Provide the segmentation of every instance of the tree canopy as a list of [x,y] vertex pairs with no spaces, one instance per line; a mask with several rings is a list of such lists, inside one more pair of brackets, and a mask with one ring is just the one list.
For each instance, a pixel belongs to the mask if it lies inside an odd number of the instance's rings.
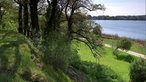
[[[62,55],[60,58],[63,57],[65,60],[61,62],[66,62],[66,60],[70,60],[70,57],[65,56],[65,52],[66,53],[70,51],[71,52],[67,54],[73,54],[74,52],[72,53],[73,49],[71,49],[71,45],[74,40],[82,42],[86,44],[90,49],[94,57],[98,57],[96,56],[99,55],[98,47],[99,49],[101,46],[101,39],[100,41],[101,35],[101,26],[92,21],[88,20],[87,16],[89,16],[87,12],[99,10],[105,10],[104,5],[99,4],[95,4],[90,0],[16,0],[12,1],[8,0],[4,0],[0,2],[0,22],[1,26],[0,28],[1,30],[5,30],[4,28],[18,32],[24,35],[34,43],[34,45],[40,49],[46,54],[44,59],[45,61],[49,61],[49,63],[56,64],[58,59],[55,56],[59,56],[60,53],[56,53],[56,49],[59,52],[63,51],[62,52]],[[57,60],[51,60],[52,57]],[[5,20],[9,17],[9,21]],[[8,28],[11,27],[11,29]],[[50,58],[49,60],[47,59]]]

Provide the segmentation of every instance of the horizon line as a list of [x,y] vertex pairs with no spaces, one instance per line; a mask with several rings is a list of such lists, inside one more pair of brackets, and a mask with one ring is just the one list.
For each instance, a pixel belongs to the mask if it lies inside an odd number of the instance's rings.
[[[94,16],[146,16],[146,14],[142,15],[93,15]],[[91,15],[91,16],[92,16],[92,15]]]

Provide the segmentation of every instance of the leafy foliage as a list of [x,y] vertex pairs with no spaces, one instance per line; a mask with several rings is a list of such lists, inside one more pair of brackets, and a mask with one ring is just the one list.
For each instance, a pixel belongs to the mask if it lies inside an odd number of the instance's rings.
[[113,51],[113,53],[116,57],[118,60],[122,60],[130,63],[134,61],[136,58],[134,56],[130,55],[123,55],[123,53],[121,53],[118,51]]
[[120,48],[125,50],[129,50],[131,48],[132,44],[130,40],[126,38],[121,38],[117,43],[116,49]]
[[16,6],[13,5],[11,0],[10,1],[8,0],[4,0],[0,2],[0,30],[10,30],[17,31],[17,20],[16,22],[17,14],[16,16],[17,11],[13,11],[16,9]]
[[44,55],[45,54],[43,58],[43,59],[45,63],[53,65],[55,68],[59,68],[65,71],[70,63],[72,61],[70,61],[74,54],[75,54],[77,53],[73,50],[75,49],[70,48],[70,42],[66,36],[61,34],[58,32],[50,32],[45,40],[44,42],[43,40],[43,44],[42,51],[44,51]]
[[123,82],[122,78],[111,69],[109,67],[102,65],[94,63],[89,62],[85,62],[79,61],[81,62],[76,62],[74,65],[76,68],[80,70],[87,75],[89,75],[87,77],[89,81],[90,82],[94,81],[92,82],[98,82],[96,81],[101,82]]
[[94,57],[98,57],[96,56],[100,55],[99,51],[98,51],[100,47],[101,49],[102,44],[101,37],[101,26],[96,23],[95,23],[92,21],[79,21],[74,24],[76,25],[73,25],[73,31],[72,29],[73,33],[72,31],[73,37],[73,39],[84,43],[88,46],[92,53]]
[[145,82],[146,80],[146,60],[144,59],[137,59],[139,60],[135,60],[131,65],[130,70],[130,76],[131,82]]

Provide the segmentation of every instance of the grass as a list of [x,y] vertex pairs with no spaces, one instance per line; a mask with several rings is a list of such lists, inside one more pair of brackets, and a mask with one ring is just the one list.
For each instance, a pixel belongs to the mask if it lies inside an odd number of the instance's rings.
[[[40,54],[40,51],[36,49],[30,41],[24,36],[18,33],[11,31],[1,31],[0,29],[0,82],[59,82],[72,82],[68,76],[63,72],[60,70],[55,69],[50,65],[45,65],[41,60],[40,55],[44,54]],[[43,71],[40,66],[39,68],[39,65],[43,65],[44,67]],[[39,53],[39,56],[37,55]]]
[[[132,42],[132,46],[130,50],[136,52],[146,55],[146,47],[140,44],[133,41]],[[115,45],[115,44],[117,40],[107,39],[103,39],[103,42],[107,44],[114,45]]]
[[[129,71],[130,63],[126,61],[122,60],[118,60],[116,57],[116,56],[113,55],[112,50],[111,48],[104,47],[105,51],[107,51],[103,54],[102,58],[101,56],[99,60],[98,60],[93,57],[90,50],[89,49],[85,44],[81,43],[78,45],[79,53],[80,57],[82,61],[87,61],[96,63],[100,63],[100,64],[108,66],[114,71],[120,75],[125,81],[125,82],[129,82]],[[121,52],[122,54],[123,55],[128,56],[129,54]]]
[[[50,65],[46,65],[42,62],[40,58],[37,58],[44,54],[40,54],[40,51],[36,49],[30,41],[24,36],[18,33],[11,31],[0,31],[0,82],[21,82],[32,81],[51,82],[72,82],[72,81],[65,73],[60,70],[56,69],[56,70]],[[117,59],[116,56],[113,55],[112,50],[111,48],[104,47],[105,52],[98,60],[94,58],[89,49],[86,45],[82,43],[78,43],[78,50],[80,57],[82,61],[87,61],[95,63],[97,63],[108,66],[109,67],[114,71],[117,73],[127,82],[129,81],[129,69],[130,63],[121,58],[122,59]],[[122,52],[120,52],[120,53],[125,57],[130,55]],[[36,64],[40,64],[44,66],[42,71],[42,69]],[[36,55],[39,54],[39,56]],[[109,40],[108,42],[110,42]]]

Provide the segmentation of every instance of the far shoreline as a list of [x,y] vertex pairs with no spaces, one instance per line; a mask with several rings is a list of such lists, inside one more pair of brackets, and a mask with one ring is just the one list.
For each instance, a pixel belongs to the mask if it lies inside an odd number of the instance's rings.
[[107,15],[95,16],[88,15],[88,19],[95,20],[139,20],[146,21],[146,15],[131,15],[123,16],[125,15],[121,16],[123,15],[119,16],[111,16]]
[[127,38],[135,42],[143,45],[146,46],[146,40],[135,39],[126,37],[121,37],[117,35],[108,34],[102,33],[102,38],[111,39],[117,40],[116,39],[115,37],[122,38]]
[[115,21],[113,20],[118,21],[146,21],[146,20],[126,20],[122,19],[124,20],[120,19],[89,19],[92,20],[110,20]]

